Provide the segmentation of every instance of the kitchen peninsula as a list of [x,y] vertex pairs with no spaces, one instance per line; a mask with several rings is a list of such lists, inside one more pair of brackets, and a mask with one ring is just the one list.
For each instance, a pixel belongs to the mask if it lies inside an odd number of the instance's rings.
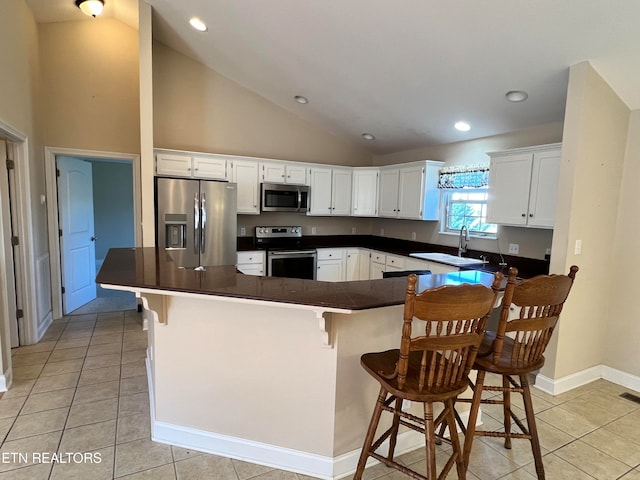
[[[96,281],[108,288],[134,291],[142,300],[148,332],[147,363],[152,422],[152,438],[157,441],[208,452],[323,478],[339,478],[354,471],[378,385],[359,367],[361,353],[395,348],[399,345],[406,280],[402,278],[334,283],[295,279],[251,276],[237,273],[234,266],[209,267],[204,271],[178,268],[164,251],[153,248],[110,249]],[[494,275],[473,270],[420,277],[420,290],[444,284],[475,283],[491,285]],[[414,431],[403,433],[397,449],[407,451],[423,446],[424,439]]]

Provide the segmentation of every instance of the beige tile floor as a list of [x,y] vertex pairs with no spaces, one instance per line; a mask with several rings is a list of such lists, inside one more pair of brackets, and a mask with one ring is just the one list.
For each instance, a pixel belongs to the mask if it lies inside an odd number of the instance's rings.
[[[152,442],[150,438],[149,404],[144,360],[146,341],[139,314],[133,311],[69,316],[55,321],[39,344],[13,349],[14,384],[0,399],[0,479],[131,479],[298,480],[301,475]],[[605,381],[598,381],[556,397],[534,390],[534,400],[544,457],[547,479],[613,479],[640,480],[640,405],[618,397],[626,389]],[[467,479],[527,480],[535,478],[528,442],[514,440],[513,450],[505,450],[498,439],[483,438],[475,441]],[[407,477],[378,464],[366,470],[365,479],[395,480]],[[403,463],[424,472],[424,456],[421,450],[400,457]],[[498,407],[485,409],[483,418],[487,425],[496,425],[501,413]],[[51,452],[76,455],[62,456],[59,462],[52,462]]]

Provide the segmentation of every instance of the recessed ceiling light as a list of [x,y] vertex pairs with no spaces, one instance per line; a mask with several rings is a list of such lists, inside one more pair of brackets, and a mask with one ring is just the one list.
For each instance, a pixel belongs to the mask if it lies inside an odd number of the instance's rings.
[[362,136],[365,139],[370,141],[375,140],[375,136],[373,134],[367,133],[363,133]]
[[189,20],[190,25],[195,29],[201,32],[206,32],[208,29],[206,25],[202,20],[197,17],[194,17]]
[[296,95],[294,98],[296,102],[297,102],[301,104],[308,104],[309,102],[309,100],[305,97],[300,95]]
[[471,125],[467,122],[463,121],[459,121],[454,124],[454,127],[458,130],[462,132],[466,132],[470,130],[471,129]]
[[519,90],[514,90],[507,92],[505,96],[506,96],[507,100],[511,102],[520,102],[525,101],[528,97],[528,96],[527,92]]

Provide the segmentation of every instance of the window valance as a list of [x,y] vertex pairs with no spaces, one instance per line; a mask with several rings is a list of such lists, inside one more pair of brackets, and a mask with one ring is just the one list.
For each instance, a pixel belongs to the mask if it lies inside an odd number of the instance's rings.
[[453,166],[440,169],[439,175],[438,188],[447,189],[478,188],[487,187],[489,179],[489,165],[466,165],[462,166]]

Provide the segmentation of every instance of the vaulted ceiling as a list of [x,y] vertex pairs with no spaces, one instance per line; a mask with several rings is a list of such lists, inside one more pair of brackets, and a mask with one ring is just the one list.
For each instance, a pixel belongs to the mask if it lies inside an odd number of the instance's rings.
[[[362,145],[378,154],[487,136],[563,120],[569,66],[588,60],[631,110],[640,109],[640,2],[629,0],[402,0],[398,1],[344,0],[337,2],[322,0],[148,0],[154,10],[154,38],[193,58],[299,116],[339,136]],[[78,11],[73,0],[27,0],[39,21],[92,20]],[[134,25],[137,20],[137,0],[105,0],[105,14]],[[506,102],[505,93],[511,90],[524,90],[530,96],[522,103]],[[206,23],[209,31],[202,33],[192,29],[187,21],[195,15]],[[460,119],[472,124],[469,132],[459,132],[452,127]],[[310,102],[304,106],[293,100],[296,95],[306,96]],[[371,133],[377,138],[368,142],[360,134]]]

